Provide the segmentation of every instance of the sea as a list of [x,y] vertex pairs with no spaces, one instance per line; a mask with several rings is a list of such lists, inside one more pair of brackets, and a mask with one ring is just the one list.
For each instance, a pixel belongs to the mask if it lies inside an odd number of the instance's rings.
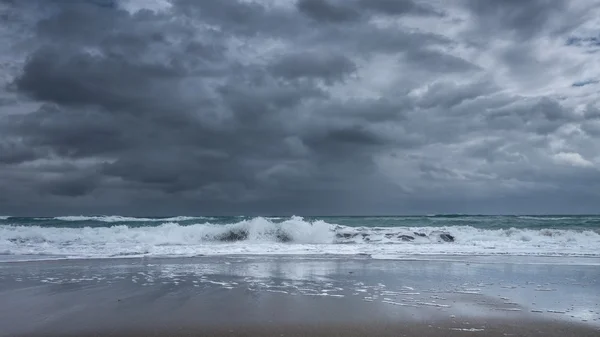
[[422,256],[523,256],[600,258],[600,215],[559,216],[496,216],[444,214],[424,216],[384,216],[278,217],[220,216],[128,217],[122,216],[0,217],[0,262],[36,260],[150,257],[180,257],[246,255],[280,255],[359,256],[377,259],[404,259]]

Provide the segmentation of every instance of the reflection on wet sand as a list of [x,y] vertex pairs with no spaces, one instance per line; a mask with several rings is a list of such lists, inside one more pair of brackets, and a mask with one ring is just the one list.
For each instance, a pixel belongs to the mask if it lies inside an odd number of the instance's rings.
[[[52,327],[75,318],[87,323],[91,317],[104,317],[118,326],[129,324],[113,317],[117,312],[126,317],[164,317],[166,307],[170,317],[184,325],[201,322],[220,322],[224,324],[248,324],[266,321],[286,323],[368,321],[376,320],[417,322],[431,320],[456,322],[455,329],[481,329],[473,326],[462,326],[468,321],[535,319],[578,322],[600,327],[600,288],[598,267],[590,264],[566,265],[512,261],[508,263],[484,263],[472,260],[440,261],[435,260],[393,261],[372,260],[367,258],[345,259],[326,257],[206,257],[202,258],[168,259],[95,260],[9,263],[0,264],[0,283],[5,291],[0,293],[0,321],[18,330],[19,322],[35,316],[39,319],[38,329]],[[233,316],[225,312],[236,312]]]

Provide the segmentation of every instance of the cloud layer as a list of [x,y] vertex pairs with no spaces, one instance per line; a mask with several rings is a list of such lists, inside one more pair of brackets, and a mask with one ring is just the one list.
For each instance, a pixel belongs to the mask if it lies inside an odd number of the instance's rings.
[[596,213],[600,198],[600,104],[599,99],[600,1],[392,0],[231,0],[161,0],[13,1],[0,1],[0,85],[0,214],[109,213],[157,215],[166,214],[401,214],[455,212],[484,213]]

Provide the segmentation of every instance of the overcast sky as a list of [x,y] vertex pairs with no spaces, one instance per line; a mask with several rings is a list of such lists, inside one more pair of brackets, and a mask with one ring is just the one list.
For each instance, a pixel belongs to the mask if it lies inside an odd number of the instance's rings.
[[298,214],[541,213],[600,213],[600,2],[596,0],[325,0],[0,0],[0,215],[108,214],[141,215],[194,214]]

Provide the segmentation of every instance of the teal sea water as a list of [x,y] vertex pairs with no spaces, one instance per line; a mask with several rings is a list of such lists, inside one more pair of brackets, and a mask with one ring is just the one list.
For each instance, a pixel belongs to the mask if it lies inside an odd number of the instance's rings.
[[250,255],[310,254],[331,255],[360,255],[384,258],[394,258],[413,255],[520,255],[600,257],[600,216],[590,215],[564,216],[475,216],[451,214],[426,216],[333,217],[280,217],[216,216],[197,217],[185,216],[161,217],[87,216],[42,217],[33,218],[4,216],[0,218],[0,256],[14,258],[93,258],[147,256]]
[[[554,215],[550,216],[502,215],[496,216],[478,215],[443,214],[441,215],[417,216],[313,216],[303,217],[303,219],[310,222],[319,221],[351,227],[373,227],[428,226],[432,227],[443,226],[471,226],[484,229],[520,228],[539,229],[547,228],[551,229],[600,230],[600,215]],[[251,220],[257,218],[248,216],[207,216],[141,217],[107,216],[100,215],[98,216],[29,217],[0,217],[0,226],[8,225],[58,227],[71,228],[94,227],[107,227],[120,225],[132,227],[158,226],[167,222],[176,222],[181,225],[191,225],[201,223],[207,223],[225,225]],[[282,223],[291,217],[269,216],[264,217],[274,223]]]

